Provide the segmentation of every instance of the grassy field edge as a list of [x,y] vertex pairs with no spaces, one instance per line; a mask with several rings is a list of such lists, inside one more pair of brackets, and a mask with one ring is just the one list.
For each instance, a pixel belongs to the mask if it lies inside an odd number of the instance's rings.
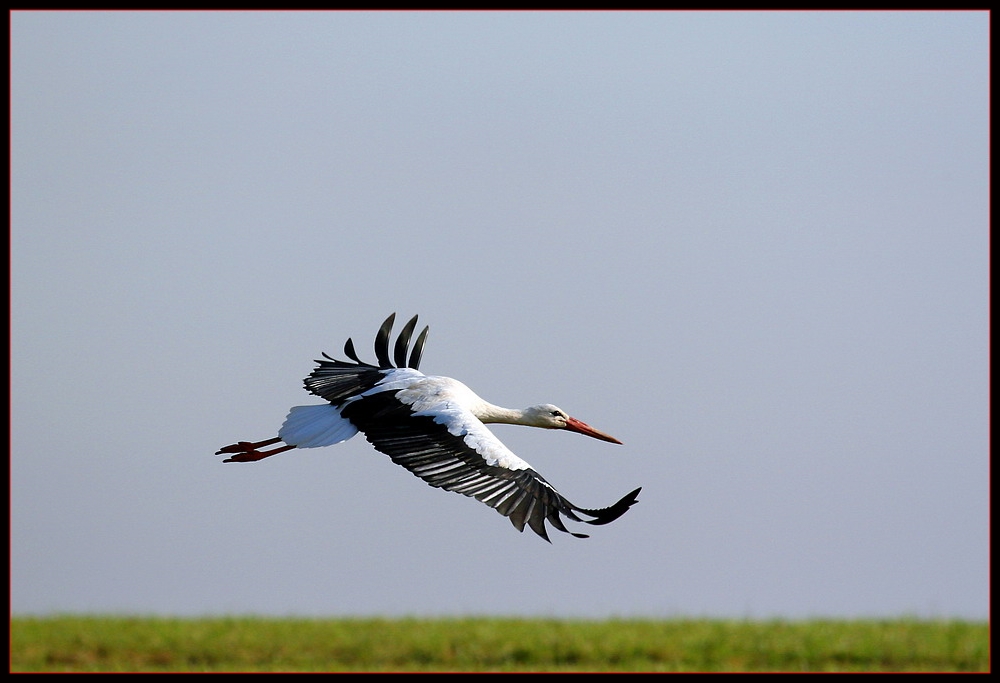
[[83,615],[12,616],[10,672],[72,671],[76,672],[253,671],[964,671],[989,671],[989,623],[920,619],[764,621],[692,619],[617,619],[600,621],[502,618],[278,618],[247,616],[191,618]]

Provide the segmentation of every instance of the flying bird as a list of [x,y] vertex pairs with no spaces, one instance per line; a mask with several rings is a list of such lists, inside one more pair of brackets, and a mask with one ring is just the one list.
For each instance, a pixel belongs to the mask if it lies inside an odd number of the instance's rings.
[[[505,423],[571,431],[612,443],[622,442],[574,418],[552,404],[541,404],[522,409],[503,408],[487,402],[462,383],[452,378],[426,375],[418,370],[429,328],[420,332],[407,359],[410,341],[419,316],[410,319],[399,334],[390,357],[389,346],[395,312],[382,323],[374,344],[378,365],[361,362],[349,337],[343,351],[352,362],[337,360],[323,353],[324,358],[304,381],[305,389],[328,403],[292,407],[276,437],[258,442],[243,441],[221,448],[215,455],[230,454],[224,462],[253,462],[296,448],[322,447],[346,441],[360,431],[374,447],[430,485],[477,499],[507,517],[522,533],[525,525],[549,542],[545,521],[560,531],[585,539],[588,535],[568,530],[559,516],[593,525],[608,524],[623,515],[636,501],[641,488],[637,488],[609,507],[598,509],[580,508],[568,501],[528,463],[513,453],[486,427],[486,423]],[[272,450],[258,450],[284,442]]]

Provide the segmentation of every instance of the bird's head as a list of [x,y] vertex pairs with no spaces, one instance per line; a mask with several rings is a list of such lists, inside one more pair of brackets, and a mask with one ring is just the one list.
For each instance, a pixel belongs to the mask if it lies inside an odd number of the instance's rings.
[[551,404],[539,404],[525,409],[524,414],[533,426],[552,429],[564,429],[582,434],[605,441],[621,444],[618,439],[600,431],[577,419],[570,416],[563,410]]

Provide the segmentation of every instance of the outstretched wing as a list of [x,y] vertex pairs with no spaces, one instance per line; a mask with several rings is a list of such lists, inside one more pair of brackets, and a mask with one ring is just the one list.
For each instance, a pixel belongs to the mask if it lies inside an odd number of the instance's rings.
[[412,407],[396,399],[396,391],[375,389],[343,406],[341,414],[355,424],[374,447],[431,485],[475,498],[505,515],[520,532],[526,524],[547,542],[546,520],[557,530],[583,538],[587,535],[568,531],[560,517],[595,525],[606,524],[620,517],[635,502],[640,489],[636,489],[608,508],[594,510],[577,507],[562,496],[536,471],[506,448],[484,424],[469,411],[445,404],[436,409],[413,412]]
[[352,339],[348,338],[343,351],[353,362],[337,360],[323,353],[325,360],[315,360],[318,366],[304,381],[305,388],[311,393],[337,406],[349,399],[371,389],[386,377],[387,371],[407,367],[417,371],[429,328],[425,327],[417,338],[407,364],[406,357],[411,337],[419,316],[414,316],[402,329],[395,343],[392,360],[389,354],[389,341],[395,317],[394,312],[383,323],[376,336],[374,347],[379,365],[371,365],[360,360],[355,350]]

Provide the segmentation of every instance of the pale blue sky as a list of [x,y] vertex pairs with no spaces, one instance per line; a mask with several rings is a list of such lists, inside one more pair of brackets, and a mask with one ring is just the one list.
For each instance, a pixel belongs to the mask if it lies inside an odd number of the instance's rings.
[[[15,12],[11,14],[12,322],[11,602],[14,613],[85,612],[199,614],[832,617],[907,615],[983,619],[989,615],[988,14],[984,12],[541,13],[365,12]],[[549,545],[474,500],[430,488],[358,438],[331,448],[287,453],[253,465],[224,464],[212,453],[225,443],[274,436],[290,406],[317,402],[300,387],[322,350],[337,355],[348,335],[367,357],[378,325],[390,312],[431,325],[422,370],[460,378],[490,402],[515,407],[549,401],[625,442],[622,447],[565,433],[499,426],[496,434],[578,506],[602,507],[642,485],[638,506],[585,541],[558,534]]]

